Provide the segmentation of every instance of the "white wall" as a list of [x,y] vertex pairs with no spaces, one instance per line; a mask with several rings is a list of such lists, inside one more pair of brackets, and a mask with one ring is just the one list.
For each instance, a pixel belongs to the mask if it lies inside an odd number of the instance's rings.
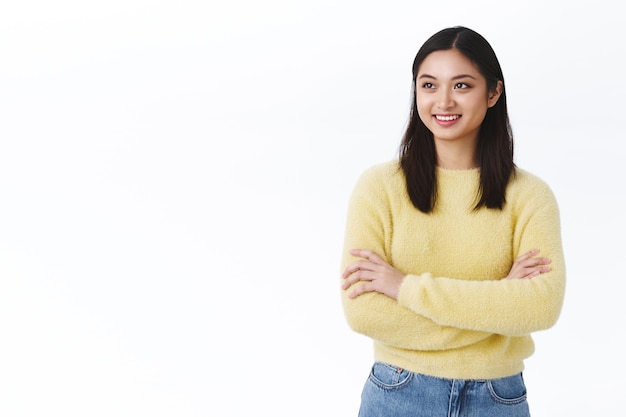
[[538,174],[551,184],[560,203],[569,282],[565,307],[558,326],[536,335],[537,353],[527,361],[526,376],[533,416],[608,414],[620,405],[624,317],[623,288],[624,216],[623,127],[624,67],[623,18],[615,2],[507,2],[331,1],[112,1],[30,0],[0,4],[0,416],[283,416],[356,415],[360,392],[372,362],[370,341],[348,330],[339,302],[338,277],[346,202],[357,175],[369,165],[394,157],[408,114],[411,62],[425,38],[443,27],[465,24],[486,36],[498,54],[504,70],[519,165]]

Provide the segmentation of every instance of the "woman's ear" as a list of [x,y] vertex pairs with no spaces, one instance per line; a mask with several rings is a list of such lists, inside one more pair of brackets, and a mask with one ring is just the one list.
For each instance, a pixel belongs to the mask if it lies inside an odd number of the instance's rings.
[[493,90],[489,92],[488,101],[488,107],[490,108],[494,106],[497,102],[502,92],[503,86],[502,80],[498,80],[497,84],[494,90]]

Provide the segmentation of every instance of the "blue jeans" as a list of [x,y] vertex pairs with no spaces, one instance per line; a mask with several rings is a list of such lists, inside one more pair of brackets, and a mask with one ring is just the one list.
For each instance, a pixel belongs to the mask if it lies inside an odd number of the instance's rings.
[[530,416],[526,395],[526,388],[521,373],[503,378],[487,380],[466,380],[446,379],[428,376],[408,371],[385,363],[375,362],[363,390],[359,417],[526,417]]

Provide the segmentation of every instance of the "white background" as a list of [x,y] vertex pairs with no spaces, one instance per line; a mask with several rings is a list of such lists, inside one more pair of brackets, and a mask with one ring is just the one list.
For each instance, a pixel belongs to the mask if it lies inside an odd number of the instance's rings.
[[568,274],[566,303],[558,326],[536,335],[537,353],[527,361],[526,377],[533,416],[609,415],[622,405],[624,364],[624,197],[624,19],[617,2],[400,1],[224,1],[164,0],[54,1],[3,1],[0,7],[0,415],[5,416],[356,416],[361,389],[372,362],[370,341],[347,328],[339,301],[339,263],[347,199],[357,176],[366,166],[395,157],[409,110],[412,60],[418,48],[432,33],[447,26],[466,25],[484,34],[496,51],[503,66],[516,145],[516,163],[547,180],[560,203]]

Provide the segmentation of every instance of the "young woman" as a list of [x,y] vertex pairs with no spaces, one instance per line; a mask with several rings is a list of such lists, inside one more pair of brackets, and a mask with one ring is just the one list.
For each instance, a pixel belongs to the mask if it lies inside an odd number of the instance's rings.
[[349,203],[342,268],[342,298],[347,321],[352,329],[373,339],[375,361],[363,391],[359,416],[412,417],[464,416],[499,417],[530,416],[522,374],[525,359],[535,351],[531,333],[553,326],[560,314],[565,290],[565,272],[558,207],[551,189],[539,178],[515,166],[513,159],[513,140],[507,110],[505,86],[500,64],[490,44],[479,34],[465,27],[452,27],[434,34],[419,50],[413,64],[414,97],[410,118],[400,149],[399,158],[367,169],[357,182]]

